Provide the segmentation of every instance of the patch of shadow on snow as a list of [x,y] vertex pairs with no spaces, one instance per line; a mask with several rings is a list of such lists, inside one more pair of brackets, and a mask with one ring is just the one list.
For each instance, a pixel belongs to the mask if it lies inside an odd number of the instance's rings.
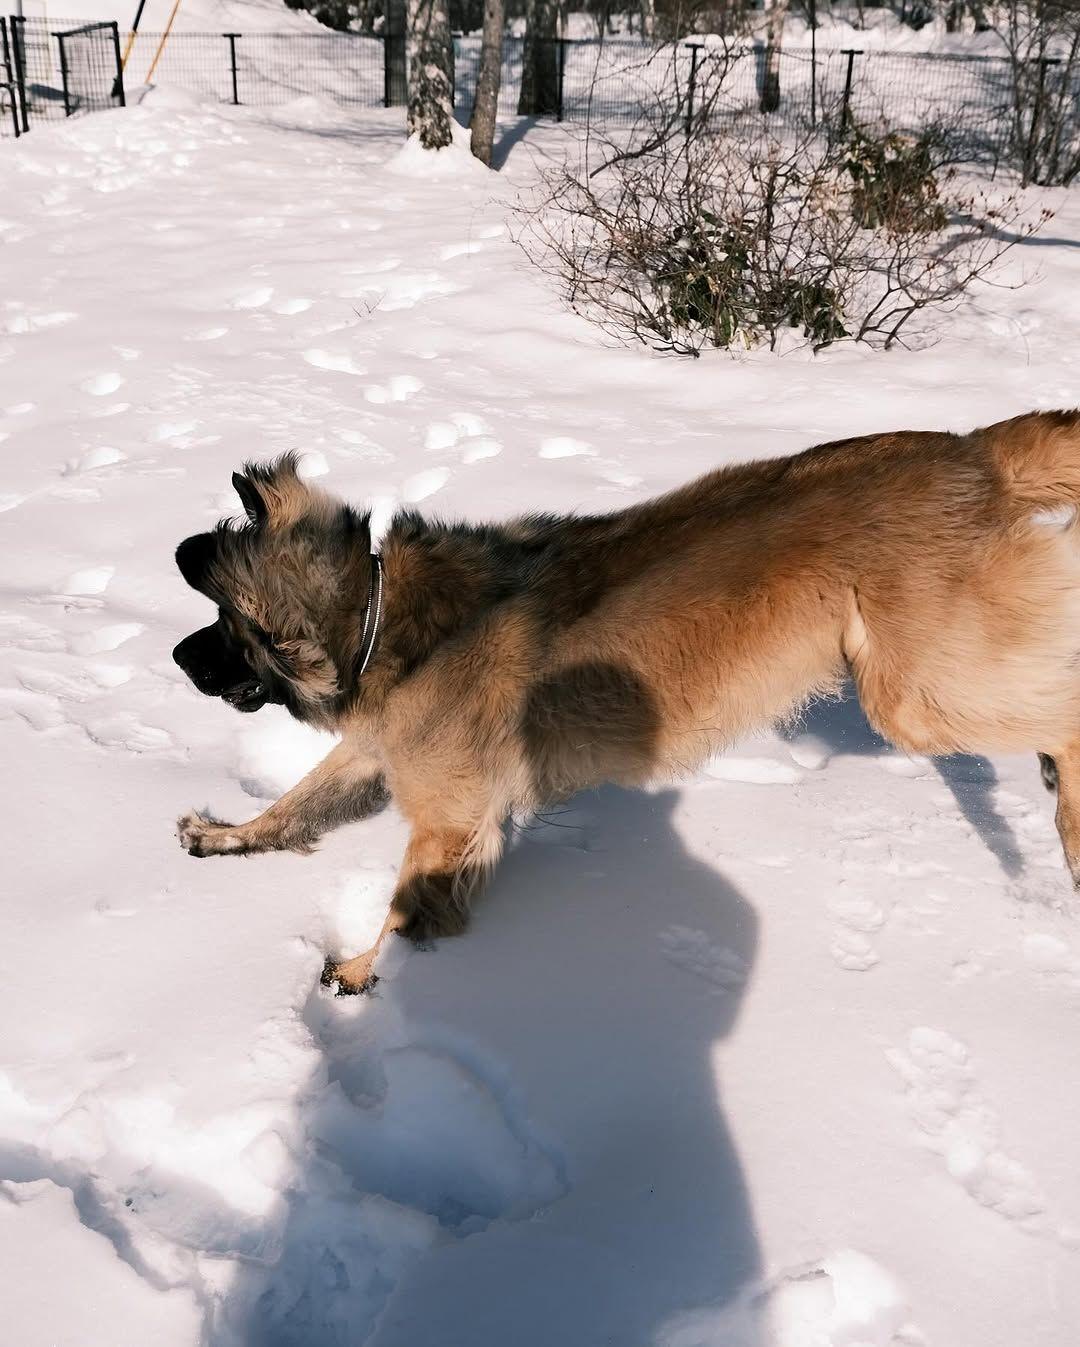
[[[992,763],[980,755],[952,754],[932,759],[933,766],[952,794],[959,810],[1010,879],[1018,878],[1024,871],[1024,857],[1015,833],[1007,818],[999,812],[993,796],[999,781]],[[811,702],[797,721],[779,730],[781,736],[790,743],[808,735],[828,748],[832,754],[881,757],[895,751],[868,723],[852,686],[848,685],[840,698],[819,698]]]
[[[207,1341],[214,1347],[507,1347],[591,1347],[606,1341],[646,1343],[687,1304],[724,1304],[760,1281],[761,1263],[749,1198],[719,1099],[714,1049],[734,1023],[745,982],[738,980],[722,996],[667,958],[664,936],[674,922],[731,951],[748,977],[757,943],[753,910],[722,876],[687,852],[675,826],[676,791],[647,794],[610,789],[579,797],[554,825],[541,822],[519,836],[479,904],[470,934],[427,953],[395,944],[374,997],[335,999],[315,989],[300,1012],[323,1060],[298,1108],[301,1159],[273,1225],[274,1259],[239,1265]],[[765,1347],[749,1315],[739,1347]]]

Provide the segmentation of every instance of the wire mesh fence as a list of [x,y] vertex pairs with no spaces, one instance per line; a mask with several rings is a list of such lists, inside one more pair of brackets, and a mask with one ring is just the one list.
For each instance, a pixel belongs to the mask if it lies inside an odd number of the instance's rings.
[[84,25],[82,20],[42,19],[11,16],[8,23],[21,126],[24,132],[35,122],[64,119],[68,114],[64,100],[60,45],[53,36],[53,31],[72,31]]
[[[1037,181],[1039,163],[1059,179],[1080,168],[1080,73],[1071,62],[1039,61],[1021,70],[1004,58],[788,48],[771,56],[761,44],[737,47],[700,39],[659,45],[636,40],[555,40],[532,56],[523,39],[506,38],[498,112],[504,118],[531,111],[573,123],[615,128],[660,122],[700,129],[755,121],[767,127],[858,124],[911,133],[933,126],[946,130],[957,159],[1014,163]],[[354,110],[404,103],[404,39],[349,33],[115,33],[115,26],[10,18],[5,26],[10,56],[0,68],[0,136],[44,120],[118,103],[123,91],[149,83],[172,85],[220,102],[267,107],[315,94]],[[455,39],[455,106],[458,119],[466,123],[473,106],[480,53],[479,36]],[[522,103],[523,74],[527,60],[545,88],[529,107]],[[116,42],[124,47],[123,81],[113,79]]]
[[384,56],[382,40],[368,35],[328,32],[324,34],[288,33],[220,34],[181,32],[164,37],[160,32],[138,32],[125,65],[125,83],[131,88],[147,83],[150,73],[155,84],[177,86],[218,101],[254,106],[276,106],[301,96],[319,95],[347,107],[376,107],[384,104]]
[[69,116],[82,112],[97,111],[126,104],[122,79],[118,26],[115,22],[98,22],[56,34],[59,56],[65,114]]

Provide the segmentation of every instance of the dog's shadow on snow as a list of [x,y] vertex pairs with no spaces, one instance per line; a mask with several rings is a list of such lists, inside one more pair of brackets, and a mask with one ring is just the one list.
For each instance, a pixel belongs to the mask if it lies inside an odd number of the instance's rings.
[[[723,1112],[722,1051],[753,969],[757,923],[749,904],[713,867],[689,854],[677,831],[678,792],[632,793],[610,788],[580,797],[558,815],[519,834],[477,907],[471,932],[428,953],[396,946],[374,997],[337,1000],[313,991],[304,1018],[325,1056],[328,1079],[301,1113],[309,1165],[290,1195],[274,1267],[254,1274],[230,1309],[227,1341],[254,1347],[345,1347],[554,1347],[691,1343],[677,1326],[687,1310],[720,1317],[761,1274],[750,1198]],[[759,1327],[743,1305],[723,1340],[731,1347],[759,1347]]]
[[[998,809],[994,799],[998,778],[992,762],[984,756],[954,754],[932,758],[933,768],[952,794],[960,811],[1011,880],[1023,873],[1024,863],[1020,846],[1008,820]],[[822,741],[832,755],[866,755],[885,759],[895,754],[890,745],[869,725],[853,689],[849,687],[841,698],[823,698],[812,701],[795,724],[781,729],[780,734],[789,742],[803,734],[809,734]],[[903,755],[894,755],[893,761],[903,763]]]

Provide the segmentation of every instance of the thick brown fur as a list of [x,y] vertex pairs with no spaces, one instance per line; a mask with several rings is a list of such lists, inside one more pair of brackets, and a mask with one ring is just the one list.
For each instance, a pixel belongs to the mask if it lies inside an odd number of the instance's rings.
[[[921,753],[1033,749],[1056,761],[1058,825],[1074,881],[1080,874],[1080,413],[1029,414],[967,435],[903,432],[836,441],[791,457],[724,468],[654,500],[602,517],[527,517],[492,526],[445,525],[406,511],[395,518],[381,547],[386,590],[377,645],[364,678],[357,677],[365,609],[372,580],[368,519],[302,482],[290,457],[235,478],[251,522],[182,544],[186,578],[221,606],[222,641],[241,651],[266,697],[343,738],[324,763],[259,818],[235,827],[190,815],[180,822],[183,843],[194,855],[308,847],[326,827],[371,813],[391,794],[413,829],[385,928],[425,940],[464,929],[471,893],[500,855],[505,818],[603,781],[636,784],[684,773],[747,731],[790,715],[813,694],[835,690],[850,673],[871,724],[896,746]],[[348,991],[370,981],[377,946],[326,975]]]

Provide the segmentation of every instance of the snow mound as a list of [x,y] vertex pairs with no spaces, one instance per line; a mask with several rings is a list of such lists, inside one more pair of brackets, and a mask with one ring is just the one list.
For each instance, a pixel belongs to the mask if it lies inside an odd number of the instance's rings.
[[436,180],[459,177],[472,178],[478,180],[490,177],[491,171],[471,154],[471,132],[452,121],[452,143],[440,150],[426,150],[421,146],[418,133],[410,136],[403,147],[386,165],[387,171],[402,177]]

